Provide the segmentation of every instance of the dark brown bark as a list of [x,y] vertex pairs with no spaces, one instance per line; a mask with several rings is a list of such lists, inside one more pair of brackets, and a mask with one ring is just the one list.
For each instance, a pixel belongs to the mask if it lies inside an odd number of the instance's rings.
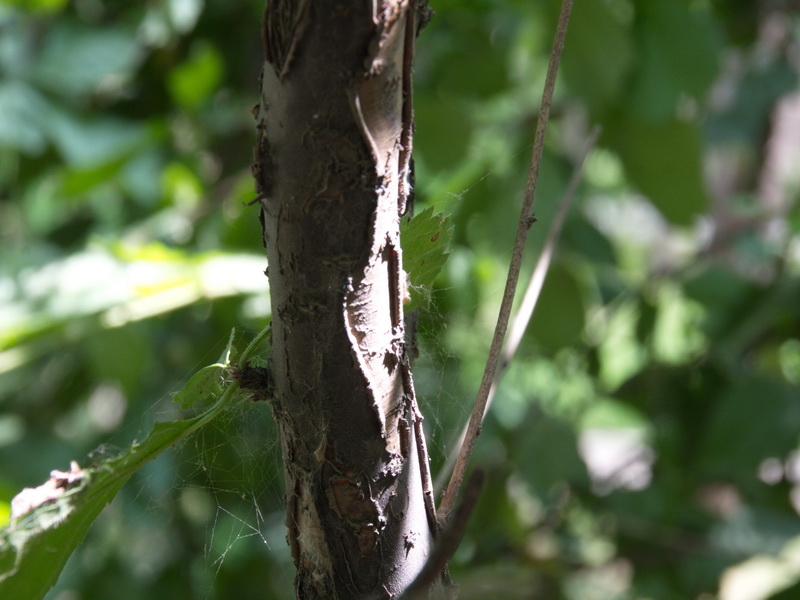
[[427,457],[413,425],[417,414],[404,342],[403,305],[405,281],[399,237],[399,220],[407,201],[410,136],[410,93],[407,68],[414,29],[413,4],[407,1],[268,1],[264,28],[266,59],[260,104],[256,112],[259,133],[254,171],[261,200],[273,316],[271,374],[274,388],[273,411],[281,430],[286,479],[288,540],[297,569],[297,598],[389,598],[397,596],[410,584],[429,556],[433,529],[424,491]]

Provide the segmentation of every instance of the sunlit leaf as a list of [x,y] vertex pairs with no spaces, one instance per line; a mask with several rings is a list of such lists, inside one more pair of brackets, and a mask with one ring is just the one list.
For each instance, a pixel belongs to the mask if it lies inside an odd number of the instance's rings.
[[171,94],[180,107],[191,110],[198,108],[218,88],[223,72],[223,66],[222,59],[216,49],[209,45],[202,45],[193,51],[188,61],[173,70],[170,75],[168,83]]
[[186,208],[194,208],[199,202],[203,193],[203,185],[195,173],[185,165],[181,163],[173,162],[165,168],[161,176],[164,193],[170,203]]
[[40,13],[44,14],[49,13],[54,13],[59,11],[67,4],[67,0],[4,0],[5,3],[16,6],[33,13]]

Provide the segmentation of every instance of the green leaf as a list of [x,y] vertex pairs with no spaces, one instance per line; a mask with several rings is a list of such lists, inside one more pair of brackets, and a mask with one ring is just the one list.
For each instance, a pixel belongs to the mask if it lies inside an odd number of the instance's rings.
[[408,275],[410,300],[406,307],[409,311],[426,305],[430,300],[430,291],[436,277],[448,258],[450,242],[452,238],[452,222],[442,214],[434,214],[433,206],[411,219],[403,219],[401,226],[401,243],[404,255],[404,267]]
[[188,409],[204,400],[216,398],[222,392],[222,375],[225,368],[224,364],[216,363],[205,367],[193,375],[183,388],[173,396],[173,402],[180,404],[181,409]]
[[33,599],[42,597],[55,583],[62,568],[104,506],[110,502],[135,471],[147,462],[210,420],[222,407],[216,406],[202,415],[188,420],[157,423],[142,443],[135,443],[120,457],[80,471],[80,481],[78,486],[65,492],[53,501],[36,506],[32,512],[18,519],[0,533],[0,597]]
[[[42,49],[30,74],[31,78],[43,88],[50,90],[58,95],[81,96],[99,92],[105,93],[111,89],[120,89],[122,82],[133,74],[133,70],[140,59],[141,47],[135,30],[127,25],[95,27],[65,19],[54,23],[54,27],[43,39]],[[108,89],[99,90],[104,84]]]
[[695,461],[712,480],[730,480],[748,484],[754,480],[760,464],[767,458],[788,456],[797,446],[797,432],[800,427],[800,392],[796,388],[762,376],[738,377],[716,400],[713,411],[705,427],[706,436]]
[[0,5],[4,3],[13,6],[18,7],[28,12],[41,14],[54,13],[61,11],[67,3],[67,0],[4,0]]
[[22,81],[11,80],[0,83],[0,104],[3,108],[4,117],[0,122],[0,145],[5,145],[25,153],[34,155],[42,152],[46,146],[47,126],[47,117],[51,108],[49,101],[37,90]]
[[715,342],[728,336],[753,313],[753,299],[758,295],[758,286],[743,275],[733,270],[717,265],[713,265],[694,274],[686,280],[684,289],[688,298],[706,307],[704,325],[705,333]]
[[228,342],[217,363],[205,367],[193,375],[180,391],[174,394],[173,401],[179,404],[184,410],[192,407],[205,400],[215,400],[223,391],[223,372],[230,364],[235,329],[232,328]]
[[180,107],[187,110],[197,110],[219,87],[223,72],[223,61],[219,53],[214,47],[207,44],[202,44],[194,48],[189,59],[171,72],[168,82],[170,93]]
[[578,342],[583,331],[585,314],[585,310],[582,286],[572,272],[557,264],[552,266],[547,276],[528,331],[525,338],[552,353]]
[[415,102],[415,128],[416,132],[414,142],[415,160],[432,171],[437,172],[458,167],[465,159],[473,129],[473,124],[468,111],[463,105],[448,97],[437,98],[425,98]]
[[[237,395],[240,386],[234,381],[229,383],[215,404],[199,416],[190,419],[156,423],[143,441],[134,443],[119,456],[82,470],[75,465],[69,473],[53,473],[51,480],[33,491],[26,492],[28,497],[35,498],[29,512],[18,517],[6,528],[0,531],[0,598],[15,598],[30,600],[41,599],[55,583],[65,563],[105,505],[109,503],[133,474],[145,464],[217,417]],[[201,370],[176,397],[187,394],[207,373],[227,365],[215,364]],[[239,359],[246,363],[270,331],[268,326],[251,343]],[[69,476],[71,483],[64,481]]]
[[633,113],[640,117],[655,119],[663,119],[673,116],[680,97],[687,96],[701,100],[716,78],[720,68],[721,38],[718,28],[707,12],[702,10],[691,10],[686,2],[677,2],[673,0],[650,0],[637,7],[640,47],[637,54],[641,68],[629,91],[628,105]]
[[103,116],[83,118],[64,110],[54,108],[48,113],[46,123],[49,135],[66,163],[76,170],[96,169],[111,162],[117,161],[133,152],[140,144],[146,141],[147,133],[140,123],[113,117]]
[[225,348],[219,358],[217,363],[221,363],[226,366],[230,365],[231,355],[234,350],[233,343],[235,336],[235,328],[232,328],[229,337],[228,341]]
[[696,215],[705,211],[708,203],[702,172],[702,144],[699,132],[694,125],[676,119],[657,122],[641,120],[626,114],[607,122],[604,137],[605,142],[618,153],[623,162],[629,178],[656,206],[670,222],[681,225],[688,225],[692,223]]
[[198,206],[204,194],[204,188],[202,183],[194,171],[184,164],[177,162],[173,162],[164,168],[161,178],[164,195],[175,205],[187,209],[191,209]]
[[542,411],[540,407],[534,405],[530,407],[524,422],[517,430],[517,438],[511,460],[517,464],[520,472],[536,493],[543,496],[549,494],[554,486],[567,482],[583,486],[588,484],[589,477],[584,463],[578,452],[578,442],[575,430],[568,421],[548,415]]
[[[603,0],[587,0],[582,2],[580,10],[575,10],[571,16],[568,41],[564,49],[563,62],[563,72],[570,88],[587,100],[593,112],[599,113],[626,92],[626,80],[634,64],[636,53],[630,30],[609,3]],[[556,12],[562,2],[554,0],[551,5]]]
[[[86,336],[85,346],[86,360],[94,378],[98,381],[109,379],[120,383],[128,396],[135,394],[148,379],[147,375],[152,366],[152,339],[145,328],[139,323],[132,323],[122,327],[103,329]],[[124,352],[109,352],[109,348],[125,348]]]

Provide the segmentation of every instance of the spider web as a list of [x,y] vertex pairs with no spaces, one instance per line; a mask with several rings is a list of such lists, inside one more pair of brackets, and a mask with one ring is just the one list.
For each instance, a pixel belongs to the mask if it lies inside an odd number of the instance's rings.
[[[192,592],[189,598],[215,598],[215,589],[230,589],[230,578],[252,579],[253,568],[258,569],[263,597],[292,598],[294,570],[286,537],[283,469],[279,435],[267,403],[240,401],[179,446],[136,473],[123,497],[116,499],[103,518],[109,528],[117,520],[128,521],[127,531],[135,538],[121,551],[128,554],[137,577],[156,579],[161,569],[186,555]],[[443,300],[454,288],[434,289],[432,303],[422,310],[418,332],[420,354],[414,365],[415,384],[422,411],[434,477],[445,461],[470,413],[477,382],[462,367],[463,351],[470,353],[472,362],[484,361],[491,334],[483,335],[484,326],[492,327],[496,303],[491,303],[484,318],[480,317],[482,340],[465,347],[458,338],[459,324],[447,324],[452,316]],[[168,393],[146,412],[158,420],[181,418]],[[215,361],[225,343],[222,339],[184,378],[185,383],[197,369]],[[491,174],[486,171],[457,194],[450,194],[450,208],[463,200],[470,190]],[[237,329],[236,346],[242,346],[258,332]],[[184,529],[180,549],[175,549],[170,528]],[[472,313],[482,309],[478,297],[462,309]],[[451,282],[459,278],[448,275],[443,280]],[[57,593],[49,597],[62,599]]]

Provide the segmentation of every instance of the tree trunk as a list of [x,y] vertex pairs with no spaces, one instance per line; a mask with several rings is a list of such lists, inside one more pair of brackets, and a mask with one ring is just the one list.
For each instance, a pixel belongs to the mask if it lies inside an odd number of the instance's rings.
[[398,225],[407,201],[410,148],[410,63],[415,29],[413,1],[400,1],[268,0],[264,28],[266,57],[260,103],[257,109],[258,137],[254,170],[260,195],[272,308],[272,351],[270,367],[274,388],[273,412],[281,431],[286,480],[288,540],[297,570],[297,598],[390,598],[399,596],[420,570],[430,552],[435,524],[431,523],[429,481],[424,443],[415,433],[416,406],[404,341],[403,305],[405,285]]

